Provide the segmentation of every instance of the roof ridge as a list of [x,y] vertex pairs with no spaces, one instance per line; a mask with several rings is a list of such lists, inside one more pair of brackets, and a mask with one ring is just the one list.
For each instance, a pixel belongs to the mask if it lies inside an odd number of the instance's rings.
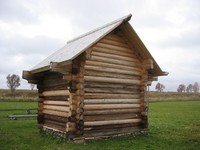
[[120,21],[129,21],[131,19],[132,15],[133,14],[129,14],[127,15],[122,17],[118,19],[104,25],[95,29],[88,32],[75,38],[71,40],[67,41],[67,45],[68,44],[74,41],[86,36],[93,33],[106,27],[116,23]]

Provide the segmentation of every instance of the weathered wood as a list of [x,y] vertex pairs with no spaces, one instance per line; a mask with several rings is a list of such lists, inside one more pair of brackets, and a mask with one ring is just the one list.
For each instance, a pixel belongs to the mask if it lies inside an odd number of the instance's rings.
[[101,77],[88,76],[84,76],[85,81],[90,81],[99,82],[114,83],[129,84],[134,84],[139,85],[140,84],[140,80],[126,79],[113,78]]
[[93,51],[92,54],[94,56],[96,56],[108,58],[111,59],[109,58],[114,59],[123,60],[129,62],[134,62],[135,64],[139,64],[139,60],[138,59],[125,56],[121,56],[114,54],[110,54],[99,52],[97,52]]
[[67,123],[68,119],[67,117],[56,116],[52,115],[44,114],[44,119],[46,120],[50,120],[58,122]]
[[85,99],[84,102],[86,104],[135,104],[140,103],[140,99]]
[[71,112],[66,112],[60,111],[50,110],[44,109],[43,112],[44,114],[55,115],[56,116],[67,117],[71,116]]
[[136,75],[140,76],[141,74],[141,70],[139,69],[126,70],[113,68],[103,67],[96,66],[92,66],[86,65],[85,68],[86,70],[99,71],[105,72],[116,73],[117,75],[117,73],[121,74]]
[[66,127],[63,127],[55,124],[49,123],[44,123],[44,127],[43,125],[44,128],[45,126],[48,127],[49,127],[55,130],[55,129],[59,131],[66,132]]
[[63,106],[61,105],[68,106],[70,105],[70,102],[68,101],[59,101],[49,100],[45,100],[44,99],[43,104],[52,105],[59,105]]
[[97,126],[106,125],[119,124],[134,123],[142,122],[141,121],[141,119],[125,119],[121,120],[114,120],[100,121],[85,121],[84,124],[85,127],[90,126]]
[[84,136],[85,138],[90,137],[90,138],[93,137],[99,137],[104,136],[102,137],[108,136],[121,134],[125,134],[129,133],[127,134],[138,132],[140,132],[142,129],[138,127],[128,127],[126,128],[121,128],[109,129],[105,129],[93,131],[84,131]]
[[69,90],[57,90],[53,91],[44,91],[42,94],[42,96],[61,96],[70,95],[70,94]]
[[134,108],[138,108],[142,106],[139,104],[85,104],[84,106],[84,110],[92,110],[107,109],[125,109]]
[[79,78],[78,77],[77,75],[67,74],[65,75],[63,75],[63,79],[65,80],[72,81],[72,80],[75,81]]
[[100,115],[115,114],[120,114],[135,113],[139,113],[140,111],[140,109],[136,108],[134,109],[118,109],[104,110],[84,110],[83,114],[86,115]]
[[100,121],[111,120],[115,120],[130,119],[135,119],[139,117],[139,114],[127,113],[129,114],[116,114],[112,115],[114,114],[110,115],[101,115],[89,116],[85,115],[84,117],[84,121]]
[[124,88],[122,89],[118,89],[104,88],[84,88],[85,93],[110,93],[125,94],[131,94],[138,93],[141,91],[138,89],[128,89]]
[[116,64],[107,63],[103,62],[99,62],[90,60],[87,60],[85,64],[85,65],[92,66],[96,66],[110,68],[120,69],[125,70],[131,71],[134,70],[132,71],[136,70],[141,71],[141,69],[138,65],[138,67],[131,66],[133,67],[129,66],[122,65]]
[[123,40],[119,39],[119,41],[108,39],[110,38],[107,37],[103,38],[101,41],[100,39],[100,43],[103,43],[116,46],[127,48],[130,48],[128,46]]
[[114,94],[100,93],[96,94],[98,93],[85,93],[85,94],[84,98],[87,99],[120,99],[124,98],[125,99],[136,99],[140,98],[140,94]]
[[129,66],[133,67],[131,66],[135,67],[133,66],[138,67],[138,64],[134,62],[132,62],[121,60],[108,58],[97,56],[91,56],[91,60],[101,62],[111,63],[116,64],[128,66]]
[[104,77],[119,78],[124,79],[122,78],[127,79],[131,79],[140,80],[141,77],[137,75],[133,75],[123,74],[119,74],[107,72],[98,71],[94,71],[86,70],[85,72],[85,76],[95,76]]
[[70,107],[65,106],[61,106],[47,105],[43,105],[44,110],[45,109],[56,110],[60,111],[69,112],[70,111]]
[[[84,85],[85,88],[104,88],[119,89],[125,89],[136,90],[140,89],[140,86],[138,85],[133,85],[119,84],[102,83],[96,82],[85,82]],[[79,85],[80,84],[76,85],[79,86]]]
[[104,43],[99,42],[100,43],[95,44],[99,47],[106,48],[113,50],[112,49],[114,50],[123,51],[130,51],[130,48],[122,47],[117,46]]

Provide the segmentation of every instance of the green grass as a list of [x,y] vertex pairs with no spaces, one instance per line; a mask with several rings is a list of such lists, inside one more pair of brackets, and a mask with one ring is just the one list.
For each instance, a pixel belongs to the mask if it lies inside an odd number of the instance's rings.
[[[182,101],[177,102],[160,102],[150,103],[149,118],[149,134],[136,136],[131,135],[123,137],[117,137],[108,139],[91,141],[84,144],[77,144],[69,142],[66,142],[58,138],[53,138],[52,136],[41,133],[39,131],[37,128],[36,120],[30,119],[9,120],[6,116],[12,113],[20,113],[18,112],[4,112],[0,111],[0,149],[5,150],[11,150],[16,149],[23,150],[62,150],[66,149],[83,150],[102,150],[107,149],[112,150],[135,150],[146,149],[151,150],[159,149],[174,150],[178,149],[183,150],[194,149],[198,150],[200,147],[200,101]],[[36,102],[29,103],[9,102],[0,102],[0,109],[4,109],[16,106],[18,108],[24,107],[28,108],[37,106]]]

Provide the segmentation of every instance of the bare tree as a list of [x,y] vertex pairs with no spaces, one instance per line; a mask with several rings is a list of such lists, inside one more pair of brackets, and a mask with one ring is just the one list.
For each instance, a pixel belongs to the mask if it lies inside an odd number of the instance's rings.
[[12,95],[13,95],[16,89],[16,88],[20,86],[20,77],[17,75],[14,74],[10,75],[10,74],[6,77],[7,79],[7,85],[8,87],[11,91]]
[[193,85],[191,84],[189,84],[186,89],[187,92],[190,93],[191,93],[193,89]]
[[162,84],[158,82],[156,85],[155,89],[160,92],[162,92],[165,88],[166,87]]
[[186,88],[187,87],[183,84],[180,84],[177,89],[177,91],[181,93],[184,92],[185,92]]
[[36,85],[31,83],[30,86],[31,90],[33,90],[35,86]]
[[194,93],[198,93],[199,91],[199,86],[198,82],[195,82],[193,86],[193,89]]

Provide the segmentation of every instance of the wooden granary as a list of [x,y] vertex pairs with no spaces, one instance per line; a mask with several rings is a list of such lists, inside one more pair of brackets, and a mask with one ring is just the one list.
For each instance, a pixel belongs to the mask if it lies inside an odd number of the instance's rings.
[[148,126],[148,109],[147,86],[159,76],[167,75],[167,73],[162,71],[129,23],[131,15],[128,15],[67,42],[65,46],[48,57],[29,71],[23,71],[23,78],[27,80],[31,83],[37,84],[39,96],[38,123],[38,127],[44,130],[49,130],[61,134],[67,139],[101,137],[140,132],[146,130]]

